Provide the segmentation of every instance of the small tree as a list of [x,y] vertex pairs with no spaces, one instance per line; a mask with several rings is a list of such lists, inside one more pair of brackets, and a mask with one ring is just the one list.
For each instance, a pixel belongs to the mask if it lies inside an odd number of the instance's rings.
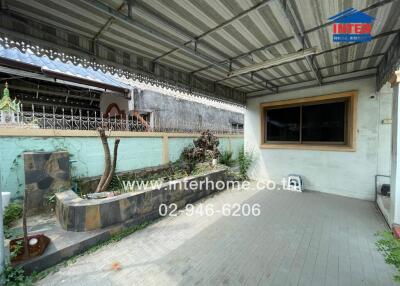
[[115,173],[116,164],[117,160],[118,152],[118,148],[120,141],[119,137],[115,140],[113,154],[113,159],[111,162],[111,158],[109,146],[108,142],[107,137],[103,128],[98,128],[98,130],[102,144],[104,152],[105,164],[105,169],[98,185],[96,189],[96,193],[99,192],[106,192]]

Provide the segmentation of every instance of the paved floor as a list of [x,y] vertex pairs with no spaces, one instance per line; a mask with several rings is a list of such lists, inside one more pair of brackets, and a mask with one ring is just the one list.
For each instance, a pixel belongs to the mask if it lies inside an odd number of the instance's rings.
[[[81,257],[74,263],[47,277],[37,284],[44,285],[214,285],[345,285],[395,285],[392,278],[395,272],[393,268],[385,264],[382,256],[376,249],[374,232],[386,228],[383,218],[371,202],[312,192],[296,193],[285,191],[255,191],[225,191],[203,201],[195,206],[198,211],[207,204],[213,204],[215,210],[222,210],[223,204],[244,203],[259,203],[261,207],[261,216],[240,217],[216,215],[209,216],[197,214],[193,216],[181,214],[176,217],[167,217],[117,243],[105,247],[89,255]],[[116,271],[112,267],[112,263],[118,263],[122,269]]]

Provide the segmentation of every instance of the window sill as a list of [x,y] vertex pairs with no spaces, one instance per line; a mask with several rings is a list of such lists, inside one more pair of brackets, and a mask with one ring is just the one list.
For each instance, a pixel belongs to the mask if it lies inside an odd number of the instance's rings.
[[341,146],[333,145],[322,145],[300,144],[269,144],[265,143],[260,145],[261,150],[262,149],[294,149],[299,150],[297,149],[304,150],[326,151],[333,151],[350,152],[354,152],[356,151],[355,147],[346,145]]

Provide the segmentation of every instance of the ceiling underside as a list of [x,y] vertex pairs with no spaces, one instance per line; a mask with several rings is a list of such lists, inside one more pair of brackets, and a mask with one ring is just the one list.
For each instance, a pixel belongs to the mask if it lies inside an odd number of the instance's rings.
[[[227,79],[230,62],[233,70],[297,51],[302,48],[294,37],[294,30],[278,0],[146,0],[133,0],[132,17],[128,18],[128,6],[124,0],[79,0],[74,1],[58,0],[14,0],[8,2],[9,9],[42,22],[76,32],[97,40],[102,43],[131,51],[162,63],[246,92],[249,96],[265,91],[270,92],[265,87],[266,80],[272,86],[280,87],[316,80],[315,74],[305,60],[303,59],[255,72],[252,77],[248,74]],[[353,72],[361,72],[365,74],[374,74],[379,63],[400,29],[400,0],[385,1],[379,0],[307,0],[290,1],[291,12],[297,19],[299,30],[305,34],[304,42],[319,49],[314,61],[315,65],[322,78],[328,78],[347,73],[349,78]],[[365,11],[376,19],[372,31],[373,40],[367,43],[349,45],[332,42],[332,25],[324,25],[329,22],[328,18],[350,7]],[[137,29],[135,23],[141,25]],[[145,32],[144,27],[150,29]]]

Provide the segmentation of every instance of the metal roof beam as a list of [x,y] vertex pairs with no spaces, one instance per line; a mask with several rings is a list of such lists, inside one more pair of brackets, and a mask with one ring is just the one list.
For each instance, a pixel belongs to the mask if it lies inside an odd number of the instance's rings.
[[[183,47],[188,48],[193,51],[197,53],[197,48],[200,39],[208,35],[217,30],[222,28],[239,19],[251,12],[267,4],[270,0],[264,0],[264,1],[241,13],[231,19],[208,31],[197,37],[193,37],[180,30],[179,28],[172,25],[161,18],[157,15],[148,10],[144,7],[136,3],[136,11],[142,15],[148,15],[151,19],[155,20],[160,24],[169,28],[182,37],[189,39],[188,41],[167,53],[170,54],[171,51],[175,51],[182,50]],[[226,55],[219,50],[214,49],[211,47],[206,46],[207,49],[219,54],[222,58],[226,58]],[[230,69],[235,62],[227,60],[224,65],[224,68]],[[159,59],[166,55],[166,54],[160,56],[153,59],[153,63],[157,63]],[[263,83],[266,79],[258,75],[254,75]],[[250,80],[250,78],[245,75],[240,77]],[[186,46],[191,43],[191,46]],[[258,84],[261,86],[264,84]],[[216,61],[214,59],[214,64]]]
[[[130,26],[143,32],[155,36],[159,40],[172,46],[177,47],[181,47],[182,50],[190,54],[195,57],[199,60],[204,62],[208,64],[213,64],[219,61],[217,59],[207,55],[202,54],[197,51],[185,46],[183,46],[178,42],[170,37],[163,34],[158,31],[130,18],[116,10],[101,2],[97,0],[84,0],[85,4],[86,3],[95,9],[116,19],[117,20],[122,22],[129,26]],[[227,72],[227,68],[218,67],[224,72]],[[262,77],[258,76],[257,77],[262,79]],[[181,33],[181,31],[176,31]],[[264,86],[263,84],[260,85]]]
[[[225,27],[242,18],[252,12],[264,6],[269,2],[272,0],[265,0],[240,13],[228,20],[222,23],[211,29],[196,37],[194,41],[197,42],[197,43],[203,38],[211,34],[212,33],[224,28]],[[192,40],[185,43],[181,46],[176,48],[161,55],[155,59],[157,61],[164,57],[174,53],[175,52],[180,50],[182,46],[185,46],[193,42],[193,40]]]
[[[334,84],[362,79],[364,79],[374,77],[374,74],[372,73],[370,74],[369,74],[358,76],[346,78],[347,79],[336,80],[325,82],[322,83],[323,86]],[[253,96],[249,96],[248,99],[252,99],[269,95],[272,95],[272,93],[268,93],[270,94],[262,94]],[[316,84],[304,86],[300,88],[305,89],[317,87],[320,85],[317,83]],[[285,89],[284,92],[288,92],[295,91],[299,89],[298,87],[294,87],[294,88]],[[306,81],[304,82],[300,82],[303,83],[309,82],[311,81]],[[325,79],[329,78],[331,77],[325,77]]]
[[[350,74],[363,72],[368,71],[376,70],[378,68],[374,67],[368,67],[368,68],[357,70],[351,71],[324,77],[322,84],[323,86],[324,84],[324,80],[335,77],[340,77],[338,76]],[[310,82],[315,80],[307,80],[305,81],[304,81],[280,85],[279,88],[282,88],[288,86],[300,84]],[[248,92],[247,91],[246,96],[257,93],[258,93],[264,90],[262,88],[261,90],[257,90]],[[250,96],[251,98],[266,95],[270,95],[268,94],[262,93],[264,94],[258,94],[254,96]],[[344,79],[340,79],[335,82],[338,82],[345,81]],[[370,76],[375,74],[373,73],[372,73],[368,75]],[[283,92],[287,92],[289,90],[283,90]],[[313,86],[317,86],[320,84],[315,84],[317,85],[313,85]],[[296,89],[301,88],[303,87],[299,87]],[[325,83],[330,83],[329,81]]]
[[[357,45],[362,44],[364,43],[356,42],[354,43],[348,44],[330,49],[319,52],[314,55],[317,56],[327,53],[342,49]],[[373,36],[372,39],[373,40],[374,40],[389,36],[395,34],[400,33],[400,29],[395,29],[397,30],[389,31]],[[290,62],[285,63],[285,64],[292,63],[303,59],[297,59]],[[229,78],[226,78],[219,80],[219,82],[233,78],[233,77]],[[327,67],[322,67],[319,69],[324,69]],[[256,72],[260,72],[263,70],[260,70]],[[309,70],[310,72],[313,70]],[[357,58],[356,60],[353,61],[357,61]]]
[[[328,66],[320,67],[320,70],[323,70],[331,68],[345,64],[353,63],[355,62],[364,60],[385,55],[384,53],[380,53],[376,54],[360,58],[353,60],[342,62]],[[279,77],[272,79],[273,80],[277,80],[289,78],[295,76],[301,75],[303,74],[312,72],[311,70],[307,70],[307,71],[297,73]],[[239,86],[235,86],[236,89],[253,85],[253,83],[248,84]],[[253,92],[258,92],[263,90],[261,88],[260,90],[250,91]]]
[[[107,21],[100,29],[93,38],[92,40],[94,44],[97,40],[98,40],[102,33],[108,29],[112,24],[115,20],[115,18],[114,17],[110,17]],[[117,10],[117,11],[121,11],[125,5],[125,2],[123,2],[119,7]],[[129,1],[128,4],[130,3]],[[94,48],[93,50],[95,50]],[[129,12],[129,9],[128,10]]]
[[[161,41],[169,45],[176,47],[180,45],[180,43],[173,39],[159,32],[159,31],[149,27],[137,21],[136,21],[114,9],[103,3],[97,0],[83,0],[87,4],[98,11],[108,15],[125,24],[129,26],[147,34],[150,34],[157,38]],[[208,56],[202,55],[187,47],[184,47],[181,49],[191,54],[200,60],[205,61],[203,62],[211,63],[216,60]]]
[[[288,22],[294,33],[294,37],[299,46],[304,50],[305,49],[310,48],[310,44],[300,25],[300,21],[295,15],[292,11],[290,0],[277,0],[280,8],[285,15]],[[312,71],[317,82],[321,85],[322,81],[322,77],[319,71],[317,66],[314,61],[314,57],[310,56],[306,56],[305,59],[309,67]]]
[[400,67],[400,62],[400,32],[399,32],[386,52],[380,63],[378,64],[376,76],[376,89],[379,90],[386,83],[390,76],[393,71]]
[[[225,64],[230,60],[234,60],[241,59],[246,57],[250,57],[253,54],[260,51],[268,50],[268,49],[291,40],[294,39],[294,36],[291,36],[277,41],[276,42],[267,44],[259,48],[243,53],[232,58],[220,61],[206,67],[204,67],[192,72],[195,73],[200,72],[211,68],[220,66]],[[381,6],[385,5],[398,0],[384,0],[379,2],[378,2],[360,10],[362,12],[366,12],[380,7]],[[315,27],[308,30],[304,31],[304,35],[314,32],[320,29],[324,28],[333,24],[333,21],[331,21]]]

